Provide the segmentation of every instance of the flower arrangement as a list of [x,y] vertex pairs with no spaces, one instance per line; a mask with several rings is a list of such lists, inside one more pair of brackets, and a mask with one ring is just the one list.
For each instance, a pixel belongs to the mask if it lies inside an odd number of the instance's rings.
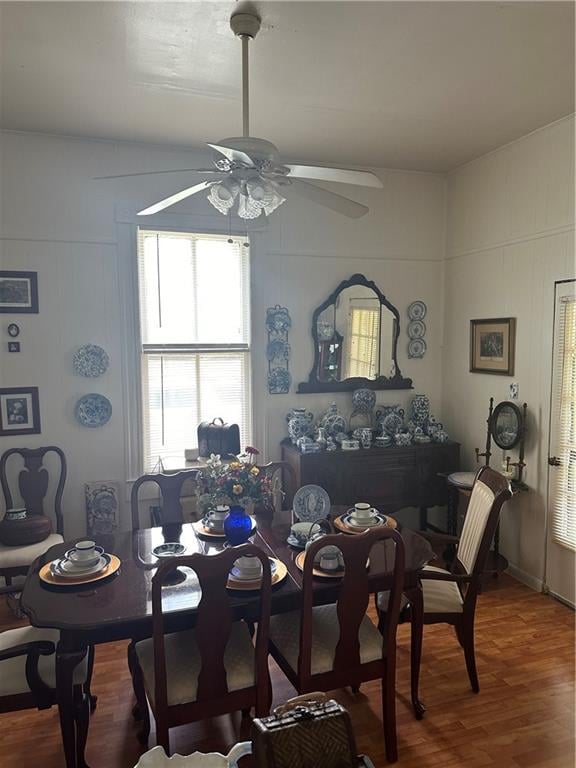
[[198,506],[205,512],[218,505],[236,505],[245,506],[249,502],[267,504],[272,494],[271,480],[261,472],[254,462],[256,457],[259,453],[256,449],[249,446],[237,459],[228,463],[221,462],[221,456],[212,454],[207,461],[207,468],[199,473],[198,482]]

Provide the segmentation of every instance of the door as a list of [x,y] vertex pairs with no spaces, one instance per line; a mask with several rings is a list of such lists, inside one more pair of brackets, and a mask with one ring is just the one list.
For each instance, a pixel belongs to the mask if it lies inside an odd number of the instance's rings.
[[547,530],[546,572],[545,577],[547,590],[574,606],[575,600],[576,522],[576,281],[572,280],[556,283],[551,406],[549,458],[549,484]]

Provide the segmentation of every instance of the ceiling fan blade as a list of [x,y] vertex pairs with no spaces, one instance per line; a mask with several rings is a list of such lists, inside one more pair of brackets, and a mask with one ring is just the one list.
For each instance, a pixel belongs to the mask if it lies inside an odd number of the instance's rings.
[[140,172],[134,173],[93,177],[96,180],[101,180],[134,177],[152,175],[175,173],[193,172],[203,174],[218,174],[223,177],[227,173],[225,172],[214,169],[195,169],[180,169],[164,170],[149,172]]
[[214,182],[204,181],[191,187],[186,188],[175,194],[170,196],[143,210],[138,212],[138,216],[152,215],[161,211],[197,193],[210,187]]
[[380,188],[384,187],[381,181],[373,172],[305,165],[296,165],[284,164],[290,170],[288,174],[289,178],[298,178],[313,179],[321,181],[345,183],[354,185]]
[[207,145],[227,158],[231,162],[241,166],[245,166],[250,168],[255,167],[254,163],[247,153],[236,149],[217,144],[207,143]]
[[291,189],[299,195],[351,218],[358,218],[368,213],[369,208],[346,197],[336,194],[325,189],[298,179],[292,179],[290,184],[280,186],[281,194],[289,196]]

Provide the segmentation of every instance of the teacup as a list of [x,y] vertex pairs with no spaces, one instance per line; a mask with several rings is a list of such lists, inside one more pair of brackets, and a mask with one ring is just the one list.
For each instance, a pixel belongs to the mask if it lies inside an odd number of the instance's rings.
[[240,557],[235,563],[242,577],[257,579],[262,576],[262,564],[259,558],[254,556],[246,556],[244,557]]
[[215,509],[209,510],[205,516],[204,521],[207,527],[218,531],[222,531],[224,526],[224,522],[230,510],[228,506],[224,505],[218,505]]
[[315,560],[322,570],[337,570],[343,566],[343,558],[341,552],[338,547],[331,545],[324,547],[317,553]]
[[87,567],[97,563],[101,557],[102,549],[96,546],[95,542],[90,540],[83,540],[76,543],[74,547],[69,552],[68,559],[77,564]]
[[368,522],[373,518],[375,514],[375,510],[370,504],[362,502],[357,502],[354,506],[352,513],[352,516],[355,521],[362,524]]
[[291,535],[300,544],[304,546],[309,539],[314,527],[316,526],[316,523],[304,522],[297,522],[291,525]]

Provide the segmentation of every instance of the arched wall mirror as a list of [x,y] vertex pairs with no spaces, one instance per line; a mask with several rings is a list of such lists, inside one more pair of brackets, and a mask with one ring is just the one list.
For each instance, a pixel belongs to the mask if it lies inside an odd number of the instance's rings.
[[525,427],[522,413],[519,407],[514,403],[507,401],[502,401],[495,407],[490,419],[490,431],[495,444],[500,448],[504,450],[508,450],[514,448],[520,441],[523,435]]
[[400,327],[398,310],[391,304],[372,281],[367,280],[364,275],[356,274],[341,283],[337,288],[314,312],[312,324],[312,334],[314,349],[314,361],[308,382],[301,382],[298,387],[298,393],[345,391],[363,387],[374,389],[412,389],[412,379],[403,378],[398,366],[396,352]]

